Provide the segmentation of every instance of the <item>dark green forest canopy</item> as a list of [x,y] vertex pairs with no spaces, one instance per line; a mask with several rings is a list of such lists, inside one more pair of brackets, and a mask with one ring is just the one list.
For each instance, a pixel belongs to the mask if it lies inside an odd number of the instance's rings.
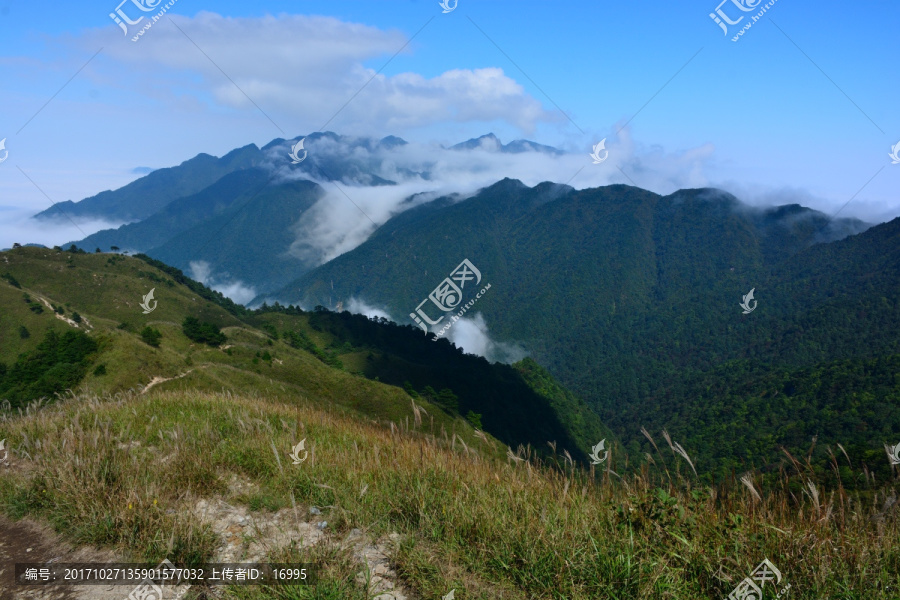
[[42,397],[50,397],[74,386],[83,378],[90,364],[90,356],[98,350],[97,342],[81,331],[68,331],[61,335],[50,329],[39,345],[31,352],[22,354],[10,368],[0,362],[0,399],[9,401],[13,408],[19,407],[30,400]]
[[[534,361],[527,359],[511,366],[499,363],[492,364],[482,357],[465,353],[443,338],[436,342],[424,337],[420,329],[347,312],[337,313],[318,310],[307,314],[310,328],[334,336],[333,347],[367,354],[365,376],[412,391],[434,396],[430,400],[463,416],[471,412],[480,415],[484,428],[500,440],[513,445],[530,444],[541,453],[548,452],[547,441],[557,441],[560,453],[564,448],[577,459],[585,459],[587,450],[601,439],[614,437],[582,401],[556,383],[549,374]],[[293,346],[307,350],[326,362],[337,360],[333,352],[316,347],[305,333],[288,328],[280,335]],[[258,310],[250,322],[263,329],[263,323],[273,323],[277,314],[293,315],[305,313],[294,308],[279,306]]]
[[[637,461],[654,449],[639,431],[643,425],[657,434],[664,428],[693,455],[700,471],[722,475],[734,468],[768,468],[788,461],[781,448],[804,456],[816,435],[819,449],[811,457],[824,467],[827,447],[859,445],[855,458],[886,461],[881,447],[893,437],[900,441],[900,395],[873,371],[854,368],[825,396],[817,377],[840,372],[844,361],[859,364],[900,354],[900,218],[867,229],[864,223],[839,220],[796,205],[770,208],[743,207],[733,195],[710,189],[681,190],[666,197],[623,184],[582,190],[546,183],[531,187],[506,179],[461,202],[436,201],[404,212],[384,225],[362,245],[321,266],[286,287],[282,299],[327,303],[329,298],[357,297],[385,307],[392,315],[406,315],[429,293],[435,277],[450,272],[463,256],[471,260],[494,287],[477,305],[495,340],[519,343],[561,383],[590,404]],[[799,406],[796,419],[786,391],[779,392],[776,415],[791,424],[772,428],[773,413],[757,403],[760,396],[773,391],[778,377],[792,377],[799,403],[805,395],[818,400]],[[750,314],[742,314],[739,302],[753,288],[759,306]],[[844,410],[864,397],[891,410]]]

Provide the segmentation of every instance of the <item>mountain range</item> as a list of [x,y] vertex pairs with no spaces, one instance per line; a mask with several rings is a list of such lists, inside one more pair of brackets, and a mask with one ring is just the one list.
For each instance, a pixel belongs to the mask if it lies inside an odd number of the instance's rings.
[[[327,198],[358,200],[381,189],[409,190],[399,182],[431,180],[440,166],[426,157],[417,166],[389,159],[409,150],[400,138],[356,139],[323,132],[303,139],[309,155],[296,166],[286,159],[294,140],[276,140],[260,149],[250,145],[219,159],[198,157],[172,169],[156,171],[118,191],[84,200],[85,210],[108,210],[106,217],[136,215],[135,198],[148,189],[156,209],[138,221],[73,242],[88,251],[116,246],[142,252],[220,289],[237,280],[246,287],[240,300],[255,306],[274,302],[341,311],[344,306],[371,307],[440,347],[453,345],[434,334],[450,323],[446,338],[464,347],[478,336],[483,354],[512,361],[527,354],[594,411],[634,458],[651,450],[640,428],[666,428],[693,452],[699,466],[711,476],[779,462],[781,447],[802,452],[818,439],[817,460],[825,460],[825,445],[839,443],[875,460],[885,441],[900,434],[900,389],[890,375],[900,340],[900,219],[875,226],[853,219],[835,219],[797,204],[757,209],[716,188],[686,189],[665,195],[621,184],[580,190],[550,181],[531,187],[509,177],[472,193],[432,194],[427,187],[412,193],[346,250],[331,257],[311,251],[314,235],[330,228],[318,209]],[[444,313],[428,295],[453,291],[442,283],[466,260],[479,271],[483,294],[461,288],[448,304],[470,307],[460,323],[449,317],[422,336],[420,307],[433,321]],[[450,152],[555,155],[559,150],[522,140],[505,145],[491,134],[443,150]],[[198,164],[208,178],[190,188],[181,182],[191,181]],[[740,306],[752,294],[752,311]]]
[[[682,190],[667,197],[624,185],[578,191],[549,182],[530,188],[515,180],[504,180],[459,203],[429,203],[394,218],[357,248],[305,274],[275,295],[280,301],[314,304],[362,299],[392,315],[408,315],[466,257],[493,286],[474,306],[496,340],[519,345],[570,389],[585,399],[635,454],[649,451],[639,427],[665,427],[690,443],[707,467],[719,472],[776,462],[780,446],[800,449],[816,436],[823,443],[857,444],[875,457],[881,452],[881,439],[900,435],[897,383],[882,368],[851,395],[822,389],[819,380],[900,353],[900,218],[834,242],[827,242],[866,227],[853,221],[838,222],[799,206],[750,209],[729,194],[710,189]],[[864,394],[878,396],[865,411],[837,411],[855,405]],[[754,310],[745,315],[739,303],[752,290],[755,294]],[[812,413],[807,421],[790,414],[800,404]],[[795,405],[771,399],[807,395]],[[801,389],[794,379],[817,382]]]
[[[316,215],[306,213],[327,195],[323,185],[331,184],[350,187],[398,186],[396,182],[381,175],[429,182],[438,161],[424,161],[415,171],[402,165],[407,163],[396,156],[408,143],[394,135],[378,140],[346,137],[329,132],[310,134],[303,139],[307,153],[303,161],[295,165],[288,158],[294,140],[277,139],[260,148],[252,144],[232,151],[220,159],[204,153],[175,167],[158,169],[116,191],[106,191],[76,203],[66,200],[34,216],[39,220],[56,220],[64,218],[97,218],[126,224],[70,242],[82,248],[114,248],[145,253],[191,273],[207,273],[211,283],[236,282],[259,293],[271,293],[320,263],[319,252],[304,252],[303,218],[317,228]],[[558,149],[521,139],[504,145],[492,133],[442,150],[460,152],[478,149],[488,152],[515,154],[527,153],[561,155]]]

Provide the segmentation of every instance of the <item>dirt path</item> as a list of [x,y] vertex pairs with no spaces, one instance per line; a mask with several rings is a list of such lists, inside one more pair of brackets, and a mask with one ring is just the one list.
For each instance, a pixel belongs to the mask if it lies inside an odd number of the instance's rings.
[[144,394],[148,391],[153,387],[158,384],[177,379],[184,377],[194,370],[192,368],[184,373],[174,377],[168,378],[157,376],[152,378],[150,382],[146,385],[140,393]]
[[124,600],[132,589],[128,586],[25,586],[14,583],[15,563],[80,562],[113,562],[119,560],[116,556],[109,552],[88,548],[73,549],[48,528],[27,519],[14,522],[0,515],[0,600]]
[[[25,586],[15,584],[15,563],[100,563],[125,562],[112,552],[90,548],[73,548],[48,528],[27,519],[14,522],[0,514],[0,600],[127,600],[133,586]],[[203,501],[195,508],[210,520],[223,541],[214,562],[240,562],[260,560],[270,545],[278,546],[293,539],[303,546],[313,545],[330,537],[313,523],[300,522],[292,527],[287,526],[293,514],[287,510],[261,518],[252,516],[246,508],[232,506],[221,500]],[[369,570],[372,592],[377,600],[405,600],[410,597],[408,592],[394,582],[396,575],[390,565],[389,555],[400,538],[396,534],[375,543],[356,528],[344,538],[342,545],[353,549],[355,559]],[[361,585],[366,580],[365,570],[357,574],[356,579]]]
[[56,318],[65,322],[69,325],[77,329],[79,328],[79,325],[73,320],[66,317],[55,312],[50,302],[43,298],[39,297],[42,303],[52,312],[53,312]]

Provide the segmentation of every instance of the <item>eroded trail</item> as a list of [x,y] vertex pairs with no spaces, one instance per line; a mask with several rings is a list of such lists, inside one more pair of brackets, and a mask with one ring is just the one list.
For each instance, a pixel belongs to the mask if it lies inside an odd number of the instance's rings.
[[123,600],[131,590],[126,586],[24,586],[16,584],[14,578],[16,563],[30,563],[113,562],[119,559],[114,554],[90,548],[74,549],[63,541],[53,532],[45,527],[27,519],[14,522],[4,516],[0,516],[0,600]]
[[150,382],[142,389],[140,393],[144,394],[149,391],[153,387],[161,383],[178,379],[184,377],[193,371],[193,368],[183,373],[174,377],[166,378],[160,376],[156,376],[152,378]]

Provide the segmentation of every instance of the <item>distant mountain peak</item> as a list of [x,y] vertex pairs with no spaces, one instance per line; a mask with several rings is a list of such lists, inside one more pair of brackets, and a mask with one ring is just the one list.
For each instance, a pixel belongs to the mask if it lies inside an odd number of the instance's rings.
[[379,141],[379,145],[389,149],[405,145],[407,145],[407,142],[401,138],[396,136],[390,135],[383,138]]
[[558,155],[563,154],[563,152],[555,148],[524,139],[517,139],[505,145],[500,140],[495,134],[491,132],[477,138],[473,138],[450,147],[451,150],[474,150],[479,149],[491,152],[510,153],[537,152]]

